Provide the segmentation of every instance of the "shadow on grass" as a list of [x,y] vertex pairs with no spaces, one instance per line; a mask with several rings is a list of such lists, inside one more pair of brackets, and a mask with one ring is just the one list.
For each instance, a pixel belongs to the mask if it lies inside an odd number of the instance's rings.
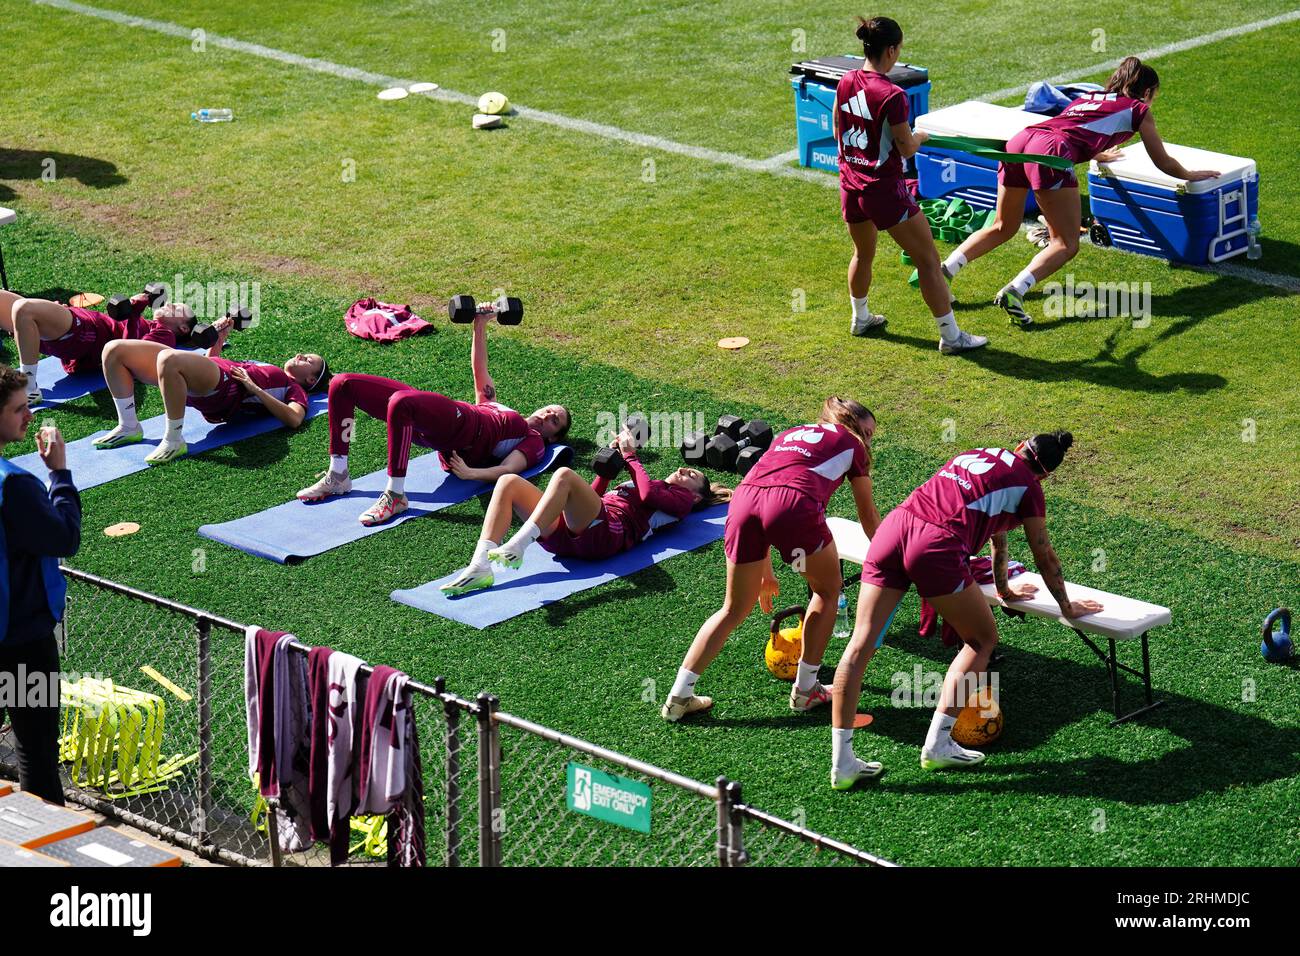
[[[1083,664],[1016,648],[1014,629],[1003,644],[1005,656],[999,667],[1003,701],[1011,704],[1004,736],[989,749],[990,759],[984,766],[952,775],[936,774],[924,783],[900,784],[900,792],[955,793],[979,789],[991,792],[1090,797],[1135,805],[1179,803],[1202,795],[1287,778],[1300,772],[1300,739],[1294,731],[1213,703],[1160,690],[1160,639],[1152,641],[1154,695],[1164,705],[1134,720],[1140,727],[1164,730],[1186,742],[1154,758],[1122,760],[1100,751],[1113,741],[1117,749],[1124,747],[1131,724],[1100,728],[1077,726],[1098,713],[1110,720],[1110,695],[1105,667],[1099,660]],[[931,720],[931,708],[874,707],[871,731],[919,749]],[[936,641],[906,632],[889,640],[891,645],[928,660],[932,669],[945,670],[953,655]],[[1069,762],[1033,760],[1028,754],[1058,732],[1071,733],[1073,727],[1084,749]],[[1127,676],[1121,683],[1120,704],[1125,713],[1143,702],[1141,683]],[[868,692],[888,698],[892,688],[876,684],[885,675],[868,667]],[[1135,642],[1121,642],[1119,658],[1133,664]]]
[[[109,188],[125,184],[129,181],[112,162],[97,158],[55,151],[0,148],[0,180],[39,180],[43,177],[72,178],[84,185],[97,189]],[[11,187],[0,183],[0,201],[12,200],[17,195]]]
[[[1085,382],[1121,390],[1162,393],[1179,389],[1198,394],[1225,387],[1228,381],[1219,374],[1198,372],[1181,372],[1159,375],[1147,372],[1138,366],[1137,361],[1152,345],[1144,344],[1121,356],[1116,354],[1116,345],[1121,329],[1111,333],[1095,358],[1082,360],[1074,358],[1055,360],[1026,356],[1010,350],[1004,343],[1015,342],[1011,337],[1022,333],[1015,329],[1010,329],[987,346],[960,354],[959,360],[971,362],[993,373],[1012,378],[1042,382]],[[873,337],[912,346],[925,351],[934,351],[935,339],[894,334],[887,331]],[[1129,320],[1122,320],[1127,330]]]

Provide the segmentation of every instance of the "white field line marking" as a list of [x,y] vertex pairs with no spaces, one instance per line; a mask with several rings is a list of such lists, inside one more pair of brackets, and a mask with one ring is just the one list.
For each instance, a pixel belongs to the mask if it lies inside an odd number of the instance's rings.
[[[750,171],[816,183],[828,188],[838,188],[838,176],[808,168],[784,165],[798,156],[797,149],[761,160],[703,148],[546,111],[517,106],[515,113],[518,117],[577,132]],[[381,74],[211,33],[204,34],[206,44],[382,88],[410,85],[414,81]],[[177,24],[89,6],[69,0],[32,0],[33,3],[188,40],[193,39],[193,29]],[[1145,60],[1300,19],[1299,11],[1185,40],[1138,54]],[[1223,273],[1293,292],[1300,291],[1300,280],[1230,263],[1193,267],[1202,271]],[[421,95],[437,100],[475,106],[477,97],[442,88]],[[1065,83],[1119,65],[1117,60],[1071,75],[1052,78],[1049,83]],[[991,93],[979,99],[988,101],[1026,91],[1027,85]]]
[[[584,134],[753,172],[764,172],[779,176],[821,182],[825,176],[812,170],[782,168],[767,161],[677,142],[664,138],[546,111],[520,106],[513,111],[516,117]],[[414,81],[342,65],[323,59],[305,56],[212,33],[205,33],[204,38],[208,45],[379,87],[409,86]],[[32,0],[34,3],[104,20],[128,27],[143,29],[189,40],[193,38],[193,29],[182,25],[89,6],[69,0]],[[473,106],[478,102],[476,96],[442,88],[421,95],[438,100]]]
[[[1220,30],[1157,47],[1134,54],[1144,62],[1217,42],[1234,37],[1249,34],[1275,26],[1300,20],[1300,10],[1294,10],[1274,17]],[[1105,71],[1112,71],[1120,65],[1122,58],[1109,60],[1086,68],[1048,78],[1046,82],[1055,85],[1068,84]],[[978,97],[981,101],[990,102],[1015,95],[1023,95],[1029,88],[1029,84],[1006,88]]]

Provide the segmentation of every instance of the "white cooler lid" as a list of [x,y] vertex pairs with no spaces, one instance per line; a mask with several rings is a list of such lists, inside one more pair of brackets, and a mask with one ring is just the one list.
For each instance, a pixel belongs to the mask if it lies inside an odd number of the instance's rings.
[[923,114],[916,119],[916,127],[936,135],[1009,139],[1027,127],[1048,120],[1047,116],[978,101],[969,101]]
[[1140,141],[1121,150],[1125,159],[1112,163],[1099,163],[1095,160],[1090,163],[1090,172],[1099,175],[1110,175],[1120,179],[1150,184],[1173,190],[1181,187],[1188,194],[1206,193],[1231,182],[1254,177],[1256,168],[1253,160],[1195,148],[1166,143],[1167,152],[1188,170],[1207,169],[1217,170],[1222,174],[1214,179],[1192,182],[1171,177],[1157,169],[1145,150],[1145,146]]

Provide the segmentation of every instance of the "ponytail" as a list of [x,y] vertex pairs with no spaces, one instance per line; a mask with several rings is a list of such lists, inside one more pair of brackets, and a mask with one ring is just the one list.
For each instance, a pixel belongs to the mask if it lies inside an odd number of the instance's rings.
[[844,428],[861,442],[866,452],[868,474],[871,470],[872,460],[870,446],[866,436],[863,432],[860,421],[866,418],[875,419],[874,413],[857,401],[836,396],[831,396],[824,401],[819,421],[825,423],[834,423]]
[[901,28],[897,22],[887,17],[875,17],[868,20],[858,16],[859,25],[856,31],[857,38],[863,43],[864,53],[869,61],[876,62],[880,60],[887,48],[902,44],[903,34]]
[[1133,99],[1143,99],[1149,91],[1157,90],[1159,86],[1158,75],[1152,67],[1145,65],[1135,56],[1128,56],[1122,61],[1105,86],[1105,93],[1117,93]]
[[1037,434],[1026,442],[1027,449],[1030,453],[1029,460],[1035,471],[1045,475],[1056,470],[1074,441],[1070,431],[1055,431],[1057,432]]
[[695,505],[692,510],[700,510],[713,505],[727,503],[732,499],[733,489],[723,484],[710,482],[707,491]]

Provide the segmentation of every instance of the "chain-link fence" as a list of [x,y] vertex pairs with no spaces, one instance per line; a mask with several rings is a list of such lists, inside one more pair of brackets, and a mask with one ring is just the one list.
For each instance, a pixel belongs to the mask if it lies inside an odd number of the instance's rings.
[[[67,799],[177,843],[207,858],[234,865],[328,866],[329,850],[320,843],[299,854],[279,852],[273,815],[249,778],[243,656],[247,626],[67,567],[68,603],[60,634],[63,673],[63,735],[60,742]],[[473,702],[449,693],[441,677],[432,685],[410,682],[422,761],[427,866],[801,866],[839,864],[892,865],[886,861],[743,804],[740,785],[724,778],[706,785],[498,710],[496,698],[482,693]],[[353,818],[348,866],[386,864],[386,819]],[[0,732],[0,771],[17,772],[8,734]],[[290,651],[306,655],[311,648],[297,643]]]

